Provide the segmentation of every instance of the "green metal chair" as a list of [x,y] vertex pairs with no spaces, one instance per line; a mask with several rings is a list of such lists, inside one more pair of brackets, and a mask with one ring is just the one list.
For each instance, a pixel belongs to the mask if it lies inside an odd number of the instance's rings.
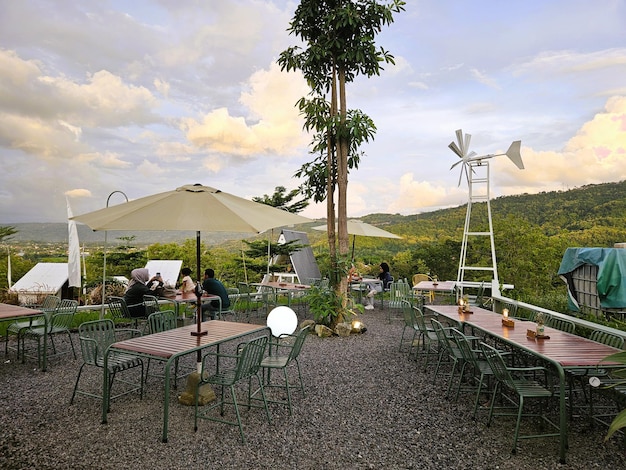
[[[483,385],[486,385],[486,392],[490,389],[489,385],[494,374],[488,362],[483,355],[482,351],[475,345],[475,337],[468,337],[460,331],[456,329],[451,330],[454,339],[465,361],[473,373],[472,379],[476,382],[476,386],[472,388],[468,386],[466,390],[471,390],[475,389],[476,394],[474,402],[473,419],[475,419],[479,408],[480,395],[483,390]],[[457,400],[462,387],[462,383],[463,375],[462,373],[457,387],[456,398]],[[472,380],[468,380],[467,384],[471,384]]]
[[[172,310],[162,310],[148,315],[147,324],[148,334],[153,334],[177,328],[177,320],[176,313]],[[178,378],[188,375],[191,371],[179,375],[179,363],[178,358],[175,360],[174,371],[174,383],[173,387],[177,389],[177,382]],[[146,367],[144,383],[147,383],[148,377],[164,377],[164,374],[151,374],[149,373],[151,362],[149,358]]]
[[[83,322],[79,327],[79,336],[83,361],[78,373],[70,403],[73,404],[76,395],[79,394],[95,398],[102,399],[102,395],[91,391],[78,389],[80,379],[85,366],[104,368],[104,357],[109,346],[118,340],[117,335],[125,329],[116,329],[112,320],[108,319]],[[141,358],[127,353],[117,352],[111,352],[108,357],[109,382],[108,387],[111,400],[138,390],[143,398],[143,362]],[[117,379],[117,383],[122,383],[126,385],[126,390],[115,395],[111,394],[112,387],[116,379],[116,373],[141,366],[141,375],[139,384],[126,379]],[[133,333],[137,336],[141,335],[141,331],[128,329],[128,333]]]
[[115,323],[116,321],[131,322],[136,321],[136,319],[132,318],[128,309],[125,299],[122,297],[110,296],[107,300],[107,314]]
[[[533,378],[537,372],[543,372],[547,375],[547,369],[543,367],[511,368],[507,366],[500,351],[481,341],[480,347],[496,378],[492,396],[487,426],[489,426],[494,415],[501,416],[517,416],[513,443],[512,454],[516,453],[518,440],[545,437],[560,437],[559,427],[543,413],[543,401],[554,397],[551,386],[540,383]],[[540,417],[542,424],[548,424],[550,430],[555,432],[545,432],[538,434],[519,435],[522,416],[531,417]],[[494,413],[496,399],[499,391],[504,399],[518,408],[515,414],[503,412]],[[526,399],[537,399],[542,401],[541,413],[523,413]],[[518,400],[510,396],[512,392]],[[532,377],[527,377],[529,373],[533,373]]]
[[446,362],[450,361],[450,370],[446,392],[446,396],[448,396],[450,392],[452,383],[457,369],[458,367],[461,374],[463,373],[464,362],[464,358],[454,340],[451,332],[452,328],[445,327],[437,320],[433,318],[431,322],[434,331],[437,337],[439,350],[438,361],[435,371],[434,378],[436,382],[441,365]]
[[[404,299],[401,304],[403,314],[404,324],[400,341],[399,352],[402,352],[405,344],[405,335],[408,329],[409,347],[409,355],[410,357],[415,340],[420,337],[420,330],[416,320],[413,308],[410,302]],[[411,337],[411,332],[413,333]]]
[[[305,340],[310,333],[308,326],[300,330],[297,335],[283,335],[276,340],[268,342],[270,355],[265,357],[261,362],[261,368],[266,372],[264,386],[267,390],[268,387],[276,387],[286,390],[287,401],[281,400],[275,400],[267,398],[267,402],[282,404],[288,406],[290,414],[292,414],[292,405],[291,390],[295,388],[301,391],[303,396],[305,396],[305,390],[301,374],[298,358]],[[290,385],[287,370],[291,364],[295,364],[298,374],[298,386]],[[271,371],[281,369],[283,373],[284,383],[276,384],[271,382]]]
[[[13,335],[17,338],[17,357],[20,358],[20,348],[21,338],[25,330],[34,326],[43,326],[45,322],[44,318],[38,317],[31,320],[25,320],[12,322],[7,328],[5,339],[5,354],[8,354],[8,341],[10,336]],[[61,302],[61,299],[57,296],[49,295],[44,298],[44,300],[41,305],[37,308],[42,311],[48,322],[49,322],[52,314]]]
[[551,315],[547,315],[545,322],[547,326],[569,333],[574,334],[575,332],[575,323],[565,319]]
[[41,367],[42,361],[42,345],[44,337],[47,336],[53,349],[53,354],[57,355],[56,346],[54,342],[54,335],[66,334],[70,342],[71,350],[75,360],[76,355],[70,330],[78,305],[78,301],[63,298],[50,317],[47,327],[42,326],[34,326],[24,329],[21,336],[22,346],[22,362],[25,362],[26,351],[25,346],[26,339],[31,339],[37,341],[37,349],[38,367]]
[[[592,375],[601,379],[609,379],[610,375],[610,370],[596,366],[592,368],[571,369],[567,370],[570,401],[569,399],[570,418],[574,415],[575,406],[573,400],[577,393],[582,394],[584,401],[588,407],[586,411],[591,419],[598,415],[598,407],[594,407],[593,399],[594,387],[589,387],[588,378]],[[620,349],[624,349],[624,338],[606,331],[600,330],[595,330],[590,334],[589,339],[600,343]],[[605,407],[600,408],[605,410]]]
[[[245,443],[245,439],[236,394],[235,386],[241,382],[248,382],[248,394],[247,407],[265,408],[267,419],[271,423],[263,382],[259,374],[262,360],[265,354],[268,340],[267,336],[262,336],[244,343],[240,343],[237,348],[238,354],[234,355],[214,353],[207,354],[203,357],[201,379],[197,386],[196,393],[194,425],[194,430],[198,431],[198,418],[222,423],[239,427],[242,442]],[[199,389],[203,384],[209,384],[221,387],[221,394],[216,394],[217,398],[215,402],[200,409],[198,405]],[[215,359],[219,361],[226,358],[234,359],[235,363],[233,367],[227,368],[220,366],[213,374],[209,374],[209,360]],[[262,398],[263,406],[253,404],[251,389],[251,381],[254,376],[257,380]],[[224,417],[224,411],[225,405],[233,405],[237,420],[230,420]],[[230,392],[230,402],[224,392],[227,387]],[[218,417],[213,412],[217,407],[221,411]]]
[[439,356],[438,337],[432,326],[427,324],[426,319],[421,309],[413,305],[413,310],[414,320],[418,327],[419,333],[417,340],[412,342],[410,351],[409,352],[409,359],[411,356],[412,347],[416,349],[415,358],[417,362],[418,358],[420,349],[425,359],[424,370],[427,370],[430,356],[437,357]]
[[388,321],[390,324],[393,319],[393,312],[403,308],[403,301],[411,301],[411,287],[401,279],[390,284],[389,292],[390,296],[388,304],[389,309],[388,312]]

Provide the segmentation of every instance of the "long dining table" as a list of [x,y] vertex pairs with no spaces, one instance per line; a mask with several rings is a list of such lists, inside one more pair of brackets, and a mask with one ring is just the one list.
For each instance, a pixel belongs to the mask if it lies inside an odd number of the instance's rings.
[[48,319],[43,311],[9,304],[0,303],[0,321],[29,319],[31,323],[34,318],[43,318],[44,324],[42,363],[42,371],[46,371],[47,367],[47,343]]
[[[473,306],[470,313],[459,313],[459,307],[454,305],[428,305],[424,307],[434,315],[444,317],[458,324],[462,330],[465,325],[475,333],[482,333],[531,354],[552,365],[559,380],[559,411],[560,449],[559,454],[561,463],[565,463],[567,447],[568,431],[567,412],[565,396],[565,388],[567,383],[566,372],[571,369],[594,368],[606,357],[621,350],[603,344],[595,342],[581,336],[564,332],[553,328],[545,327],[545,334],[548,339],[538,339],[527,336],[527,330],[536,331],[536,322],[519,319],[514,319],[514,327],[504,326],[502,322],[503,316],[489,310]],[[611,363],[603,363],[603,367],[611,367]]]
[[191,334],[198,328],[196,324],[138,337],[114,343],[107,350],[104,359],[102,414],[102,423],[106,425],[110,394],[109,385],[108,359],[111,352],[116,351],[134,355],[140,357],[165,362],[162,442],[167,442],[170,394],[170,375],[171,367],[179,357],[206,349],[213,346],[217,347],[218,351],[221,344],[256,333],[270,334],[267,325],[261,325],[214,320],[210,320],[201,324],[204,335],[195,335]]

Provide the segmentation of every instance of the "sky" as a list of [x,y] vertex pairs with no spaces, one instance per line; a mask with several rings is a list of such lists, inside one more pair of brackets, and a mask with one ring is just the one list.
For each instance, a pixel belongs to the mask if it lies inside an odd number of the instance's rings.
[[[24,222],[66,222],[68,198],[75,215],[123,202],[196,182],[249,199],[272,194],[278,185],[290,190],[300,186],[294,173],[313,158],[295,103],[309,91],[299,72],[282,72],[276,62],[282,50],[301,43],[287,29],[299,2],[275,0],[102,0],[95,2],[60,0],[1,0],[0,11],[0,225]],[[558,190],[626,179],[626,0],[525,0],[408,0],[404,11],[376,37],[376,43],[395,56],[395,65],[386,64],[379,77],[359,77],[347,87],[348,108],[361,110],[372,118],[377,129],[374,141],[362,146],[361,165],[349,175],[348,217],[358,217],[372,213],[415,214],[467,203],[468,183],[459,177],[460,165],[450,169],[460,159],[448,147],[458,129],[472,136],[469,150],[480,156],[504,153],[512,141],[521,140],[522,171],[504,156],[490,158],[491,197]],[[310,206],[301,214],[313,218],[325,217],[325,204]]]

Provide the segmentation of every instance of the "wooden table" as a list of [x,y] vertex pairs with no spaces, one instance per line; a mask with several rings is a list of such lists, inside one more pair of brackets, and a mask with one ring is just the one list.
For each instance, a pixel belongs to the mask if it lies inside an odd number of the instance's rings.
[[109,397],[110,391],[108,387],[109,376],[108,371],[108,359],[111,351],[122,352],[160,361],[165,361],[165,387],[163,407],[163,425],[162,442],[167,442],[170,393],[170,372],[171,366],[179,357],[214,346],[219,349],[220,344],[252,334],[264,332],[269,335],[269,329],[264,325],[260,325],[213,320],[202,323],[202,330],[208,332],[204,336],[195,336],[190,333],[196,331],[197,325],[190,325],[162,332],[134,338],[112,344],[107,351],[104,361],[102,412],[102,423],[107,424],[107,411],[109,407]]
[[[565,463],[568,429],[565,396],[566,377],[565,372],[569,369],[591,368],[596,367],[603,358],[621,350],[599,343],[595,342],[583,337],[561,331],[553,328],[545,327],[545,334],[551,338],[538,340],[527,337],[527,330],[535,331],[537,323],[516,319],[513,328],[502,325],[502,315],[474,306],[470,307],[473,313],[458,313],[458,306],[438,305],[430,305],[425,308],[436,315],[441,315],[462,325],[466,325],[474,331],[483,333],[540,358],[554,366],[559,378],[560,444],[560,463]],[[611,363],[603,363],[603,366],[611,367]]]
[[249,284],[256,287],[267,287],[272,288],[275,294],[286,293],[287,297],[288,305],[291,306],[292,295],[297,292],[305,292],[311,286],[303,284],[288,283],[284,282],[271,281],[269,282],[255,283]]
[[456,287],[456,281],[421,281],[413,286],[413,290],[419,294],[427,290],[430,294],[430,298],[433,300],[436,293],[440,293],[445,294],[454,295]]
[[28,319],[32,320],[38,317],[42,317],[44,321],[43,352],[42,367],[42,371],[46,371],[47,367],[47,342],[48,320],[43,311],[29,308],[22,307],[15,305],[0,303],[0,321],[11,320]]

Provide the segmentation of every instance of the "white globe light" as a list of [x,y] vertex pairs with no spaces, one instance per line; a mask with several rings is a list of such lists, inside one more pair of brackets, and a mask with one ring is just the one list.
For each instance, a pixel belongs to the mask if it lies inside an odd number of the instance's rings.
[[298,322],[297,316],[293,310],[286,306],[280,306],[275,308],[268,314],[267,321],[267,326],[271,329],[273,337],[278,337],[285,334],[290,335],[296,330]]

